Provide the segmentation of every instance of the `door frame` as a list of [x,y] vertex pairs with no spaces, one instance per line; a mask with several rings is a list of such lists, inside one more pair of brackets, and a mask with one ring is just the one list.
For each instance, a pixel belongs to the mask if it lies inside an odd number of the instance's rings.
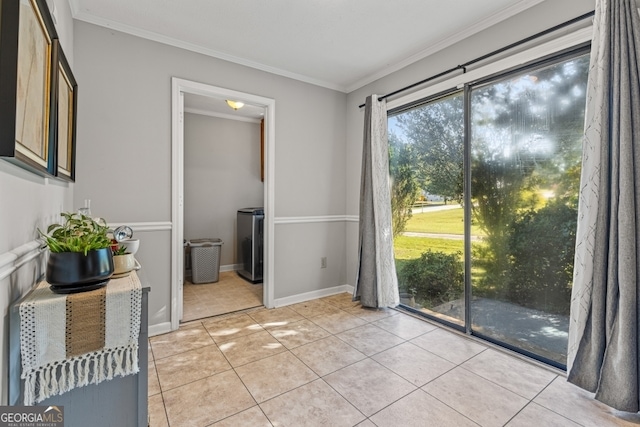
[[266,226],[264,232],[264,263],[265,271],[263,277],[263,304],[268,308],[274,307],[274,243],[275,225],[274,221],[275,205],[274,189],[275,177],[275,99],[182,79],[172,76],[172,110],[171,114],[172,138],[171,163],[172,167],[171,186],[172,197],[171,202],[172,221],[171,244],[171,305],[170,310],[171,330],[178,329],[183,309],[184,251],[184,93],[235,100],[264,108],[264,166],[265,170],[264,181],[264,206]]

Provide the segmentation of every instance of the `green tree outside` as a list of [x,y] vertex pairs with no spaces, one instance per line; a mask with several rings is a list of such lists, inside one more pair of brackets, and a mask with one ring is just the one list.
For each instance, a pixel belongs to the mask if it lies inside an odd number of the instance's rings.
[[389,150],[391,185],[391,202],[393,235],[396,237],[405,230],[406,224],[412,215],[412,207],[420,194],[420,187],[417,179],[416,168],[416,162],[413,148],[410,144],[405,144],[393,133],[389,133]]
[[[572,248],[576,221],[577,189],[580,173],[582,127],[584,123],[584,103],[588,58],[584,56],[538,69],[511,79],[506,79],[474,89],[471,96],[472,222],[482,230],[472,235],[482,237],[482,244],[474,244],[473,268],[483,273],[474,276],[474,295],[501,299],[536,308],[560,312],[571,286],[570,277],[566,274],[573,269]],[[463,95],[459,93],[403,113],[395,117],[400,132],[390,138],[391,170],[401,178],[397,183],[412,183],[394,187],[395,196],[405,209],[394,214],[402,213],[397,230],[403,230],[411,217],[406,208],[416,182],[420,188],[451,200],[463,200]],[[548,296],[540,298],[532,296],[536,291]],[[548,302],[557,299],[559,304]]]

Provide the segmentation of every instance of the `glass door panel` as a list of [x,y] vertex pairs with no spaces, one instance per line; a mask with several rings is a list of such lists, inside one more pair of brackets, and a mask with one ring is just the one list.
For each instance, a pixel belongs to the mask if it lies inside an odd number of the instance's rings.
[[565,365],[571,291],[584,118],[586,84],[589,61],[588,54],[527,71],[511,77],[472,88],[470,92],[471,151],[472,271],[471,327],[473,332],[544,359],[560,366]]
[[404,305],[455,324],[464,325],[465,314],[464,285],[464,229],[462,200],[463,195],[464,120],[463,95],[459,92],[452,95],[432,101],[389,118],[390,171],[392,180],[392,209],[394,224],[394,245],[401,301]]

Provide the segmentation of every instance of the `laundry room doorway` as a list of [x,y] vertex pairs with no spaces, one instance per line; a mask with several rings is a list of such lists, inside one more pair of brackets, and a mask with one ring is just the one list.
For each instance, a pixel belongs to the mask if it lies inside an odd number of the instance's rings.
[[[275,101],[268,98],[185,80],[172,78],[172,290],[171,323],[174,330],[183,322],[239,310],[257,305],[273,307],[273,181],[273,173]],[[264,220],[261,224],[262,250],[261,277],[249,277],[257,280],[248,280],[235,273],[245,267],[236,239],[236,215],[239,210],[258,207],[262,208]]]

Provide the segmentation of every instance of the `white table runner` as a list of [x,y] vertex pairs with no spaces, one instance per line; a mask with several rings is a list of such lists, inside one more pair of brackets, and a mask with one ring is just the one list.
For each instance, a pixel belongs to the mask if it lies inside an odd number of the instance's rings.
[[22,370],[21,377],[25,382],[24,405],[32,405],[52,396],[64,393],[75,388],[98,383],[119,376],[134,374],[139,371],[138,356],[138,339],[140,328],[141,304],[141,284],[136,273],[132,272],[129,276],[112,280],[103,288],[87,292],[64,295],[52,293],[46,281],[40,282],[20,305],[20,335]]

